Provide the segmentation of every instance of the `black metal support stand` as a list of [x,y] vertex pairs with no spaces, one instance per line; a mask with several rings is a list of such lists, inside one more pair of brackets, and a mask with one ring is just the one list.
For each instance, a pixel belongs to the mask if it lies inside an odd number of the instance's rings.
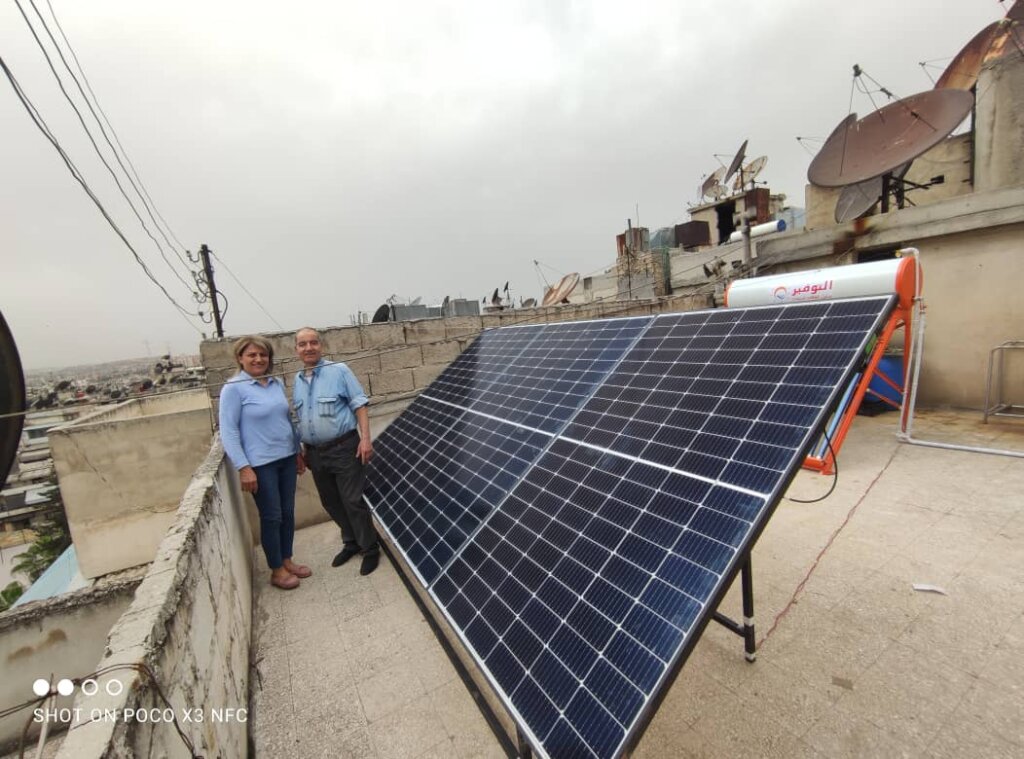
[[745,659],[752,664],[756,659],[756,642],[754,616],[752,565],[749,553],[741,566],[741,583],[743,620],[742,625],[716,610],[711,617],[724,627],[744,639]]

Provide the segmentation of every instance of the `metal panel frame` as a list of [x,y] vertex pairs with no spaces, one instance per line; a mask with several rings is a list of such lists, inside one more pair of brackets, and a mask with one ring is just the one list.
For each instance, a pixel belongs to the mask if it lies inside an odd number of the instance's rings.
[[[771,492],[765,495],[765,505],[752,525],[742,549],[735,552],[701,614],[649,693],[648,699],[630,725],[626,727],[624,736],[615,753],[620,756],[633,750],[698,642],[739,573],[750,564],[751,553],[782,497],[799,471],[808,452],[821,435],[851,378],[857,372],[868,343],[883,327],[896,302],[896,295],[891,295],[868,330],[847,366],[797,448],[786,469]],[[522,738],[539,756],[548,757],[541,742],[511,702],[468,640],[462,628],[452,618],[434,591],[434,583],[426,584],[401,550],[387,526],[376,520],[384,529],[407,565],[413,568],[417,578],[474,663],[498,700],[516,723],[523,754]],[[673,314],[654,315],[635,337],[632,344],[618,359],[601,382],[595,384],[588,399],[582,403],[556,433],[550,433],[550,439],[533,463],[524,471],[498,504],[481,522],[463,545],[463,550],[486,525],[532,468],[542,458],[640,339],[661,319],[672,318]],[[771,305],[750,307],[742,310],[751,311],[806,306],[822,302],[809,302],[785,306]],[[828,301],[828,305],[880,299],[880,295]],[[438,576],[461,554],[461,548],[449,560]],[[600,319],[578,324],[620,320],[616,319]],[[364,494],[364,501],[373,509],[371,500]],[[517,325],[516,328],[546,326],[542,325]],[[635,319],[644,317],[623,317],[623,319]]]

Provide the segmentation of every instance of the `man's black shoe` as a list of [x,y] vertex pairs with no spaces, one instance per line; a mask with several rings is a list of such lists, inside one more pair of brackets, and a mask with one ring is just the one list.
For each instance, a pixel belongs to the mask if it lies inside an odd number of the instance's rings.
[[344,564],[351,558],[359,553],[358,548],[345,546],[334,558],[331,563],[332,567],[338,567]]
[[379,553],[373,553],[364,555],[362,561],[360,569],[360,574],[364,576],[370,574],[377,568],[379,561]]

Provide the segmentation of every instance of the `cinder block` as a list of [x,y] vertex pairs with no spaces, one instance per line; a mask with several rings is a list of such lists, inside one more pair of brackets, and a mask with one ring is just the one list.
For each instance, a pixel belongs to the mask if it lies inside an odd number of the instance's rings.
[[376,396],[407,392],[411,391],[416,387],[412,369],[394,371],[370,375],[370,384],[372,395]]
[[445,339],[446,335],[444,319],[440,318],[404,322],[405,342],[410,345],[436,341]]
[[405,331],[402,323],[388,323],[364,325],[359,327],[362,350],[368,350],[405,345]]
[[[358,358],[354,358],[344,362],[354,374],[358,377],[371,374],[381,373],[380,354],[375,354]],[[366,390],[366,384],[363,389]]]
[[443,372],[447,365],[443,364],[419,366],[413,370],[414,383],[416,388],[422,388],[426,387],[431,383]]
[[334,355],[343,355],[357,352],[362,349],[362,343],[359,326],[334,328],[320,332],[324,353]]
[[485,329],[501,326],[504,313],[491,313],[489,314],[485,314],[481,316],[482,327]]
[[445,319],[446,338],[450,338],[478,334],[482,329],[482,319],[478,316],[463,316],[461,317],[453,317]]
[[422,356],[424,365],[440,364],[445,365],[456,359],[461,352],[460,340],[450,340],[449,341],[434,343],[422,346]]
[[422,349],[418,346],[398,349],[390,349],[383,351],[379,354],[380,363],[382,372],[387,372],[400,369],[417,367],[422,366],[424,362],[422,353]]

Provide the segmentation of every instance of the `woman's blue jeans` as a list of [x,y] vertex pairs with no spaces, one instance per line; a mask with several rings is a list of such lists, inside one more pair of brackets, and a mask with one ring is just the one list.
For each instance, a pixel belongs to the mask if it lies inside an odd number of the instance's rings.
[[295,454],[263,465],[253,467],[257,480],[257,490],[254,497],[260,516],[262,546],[270,569],[276,569],[282,566],[284,560],[292,557],[295,526],[294,507],[297,476],[297,462]]

